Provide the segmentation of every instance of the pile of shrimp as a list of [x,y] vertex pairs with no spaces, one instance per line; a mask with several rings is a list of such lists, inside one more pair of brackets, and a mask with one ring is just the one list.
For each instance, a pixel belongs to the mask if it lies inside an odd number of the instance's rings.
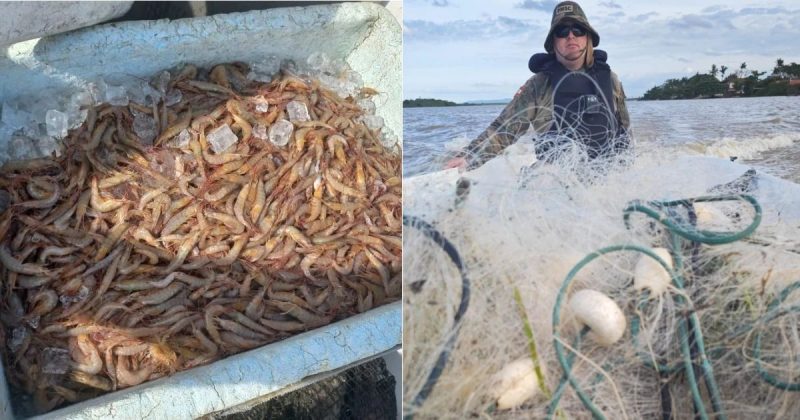
[[[366,88],[354,97],[341,98],[315,81],[284,72],[269,83],[247,81],[244,64],[220,64],[205,72],[189,64],[169,80],[169,88],[181,90],[181,102],[168,107],[163,101],[146,106],[131,102],[128,106],[91,106],[85,123],[67,135],[62,156],[7,163],[0,171],[0,191],[9,203],[0,216],[0,303],[0,340],[8,382],[19,392],[26,393],[31,412],[41,412],[174,373],[297,334],[398,299],[401,291],[401,154],[381,144],[379,130],[372,130],[359,121],[365,112],[354,103],[376,92]],[[213,130],[231,130],[239,141],[217,155],[206,138]],[[152,117],[159,132],[154,140],[140,139],[133,128],[135,115]],[[269,139],[266,132],[277,123],[292,126],[291,140],[281,147]],[[292,100],[306,105],[309,119],[289,122],[287,104]]]

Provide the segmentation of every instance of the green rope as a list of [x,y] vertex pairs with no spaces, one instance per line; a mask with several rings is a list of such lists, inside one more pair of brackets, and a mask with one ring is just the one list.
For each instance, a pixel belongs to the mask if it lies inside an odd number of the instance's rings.
[[[656,372],[666,374],[673,373],[680,369],[682,366],[664,364],[652,359],[648,353],[640,352],[637,354],[644,364],[653,368]],[[630,326],[632,340],[636,348],[640,347],[639,339],[638,338],[640,330],[640,318],[638,314],[634,314],[631,321]],[[649,291],[645,290],[641,295],[639,304],[637,307],[642,313],[649,302]]]
[[[655,260],[669,273],[672,283],[679,292],[675,297],[677,304],[686,307],[688,314],[679,324],[679,332],[683,366],[698,416],[704,420],[708,417],[694,369],[694,359],[699,359],[699,369],[706,384],[715,414],[720,419],[726,419],[721,403],[721,396],[713,374],[713,368],[706,354],[704,342],[698,317],[683,294],[684,282],[681,273],[683,269],[683,259],[679,252],[682,245],[681,238],[696,242],[710,245],[725,244],[737,241],[746,237],[753,233],[761,221],[762,209],[753,197],[746,195],[702,196],[694,199],[646,203],[635,201],[629,204],[623,211],[623,221],[628,228],[632,212],[641,212],[662,224],[670,231],[674,269],[648,248],[636,245],[619,245],[606,247],[586,256],[572,268],[562,284],[554,305],[552,325],[553,331],[553,343],[558,361],[565,374],[548,408],[548,418],[552,417],[566,384],[572,387],[585,407],[590,411],[595,419],[605,419],[605,417],[584,392],[572,374],[572,365],[576,354],[572,352],[567,356],[558,330],[561,308],[570,285],[579,271],[593,260],[603,255],[615,252],[634,251],[642,253]],[[701,230],[679,223],[663,210],[671,207],[682,206],[688,207],[697,202],[717,202],[720,201],[747,201],[754,207],[755,214],[750,225],[740,232],[720,232]],[[635,317],[631,325],[631,331],[634,341],[638,343],[639,318]],[[659,373],[679,368],[660,364],[653,360],[652,365]],[[577,350],[580,340],[580,336],[573,348]],[[690,344],[690,331],[692,340],[694,347]],[[645,303],[640,303],[641,309]],[[757,342],[760,347],[759,336]]]
[[[560,323],[560,314],[562,305],[570,285],[579,271],[589,263],[600,256],[614,252],[635,251],[642,253],[657,261],[670,274],[673,283],[677,289],[683,290],[683,280],[669,265],[650,249],[636,245],[616,245],[603,248],[583,258],[568,274],[562,285],[556,298],[553,315],[553,343],[558,361],[562,368],[567,380],[584,405],[596,419],[605,419],[605,417],[584,392],[571,372],[572,363],[566,357],[561,335],[558,330]],[[689,381],[693,399],[700,412],[700,418],[708,419],[694,374],[690,352],[687,327],[685,321],[679,325],[684,366]],[[679,294],[675,297],[678,304],[685,305],[686,301],[683,295]],[[556,404],[552,404],[554,409]]]
[[[660,202],[656,201],[644,203],[637,200],[630,203],[623,211],[623,220],[626,226],[629,227],[629,217],[634,212],[641,212],[661,223],[672,232],[688,240],[710,245],[715,245],[731,243],[742,239],[753,233],[760,223],[762,216],[762,210],[760,204],[750,195],[726,195],[724,196],[707,196],[691,199]],[[755,214],[750,225],[740,232],[719,232],[699,230],[691,226],[675,223],[668,214],[662,213],[662,208],[681,206],[689,206],[694,203],[699,202],[740,201],[743,200],[750,203],[755,210]]]
[[[562,394],[566,389],[566,385],[568,384],[567,371],[562,376],[562,377],[556,390],[552,397],[551,401],[548,405],[547,410],[547,418],[548,420],[552,419],[554,413],[562,413],[556,410]],[[583,339],[590,330],[588,327],[583,327],[571,346],[577,349]],[[567,357],[568,364],[571,367],[576,356],[574,353],[570,353]]]

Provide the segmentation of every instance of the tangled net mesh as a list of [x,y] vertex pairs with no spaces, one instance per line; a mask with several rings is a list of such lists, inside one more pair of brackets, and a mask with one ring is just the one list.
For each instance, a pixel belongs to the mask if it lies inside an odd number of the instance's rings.
[[[696,382],[706,415],[739,418],[768,415],[779,418],[800,412],[798,393],[769,384],[759,373],[759,367],[782,382],[796,382],[800,373],[800,335],[798,328],[800,294],[789,287],[800,279],[796,219],[791,219],[789,192],[797,185],[770,177],[746,175],[736,179],[747,168],[724,161],[624,152],[610,158],[589,160],[586,146],[562,136],[533,164],[530,140],[523,139],[481,167],[460,175],[456,169],[405,179],[404,236],[404,413],[421,418],[591,418],[592,414],[571,385],[562,383],[564,372],[554,349],[554,327],[568,357],[573,357],[571,377],[603,417],[616,419],[661,418],[668,412],[675,418],[693,418],[696,413],[691,388]],[[568,274],[583,257],[610,245],[671,248],[670,231],[661,223],[640,213],[631,214],[628,227],[623,221],[623,210],[634,200],[646,202],[732,194],[733,200],[694,204],[690,209],[675,206],[669,220],[679,220],[688,231],[694,218],[697,229],[718,232],[743,232],[757,216],[756,208],[737,196],[743,193],[755,195],[763,210],[759,227],[744,239],[715,246],[680,240],[672,254],[683,258],[681,289],[673,282],[663,294],[646,294],[633,288],[635,267],[645,254],[631,250],[604,253],[580,269],[565,293],[558,325],[552,325],[558,296]],[[602,292],[618,305],[626,319],[623,338],[608,346],[600,345],[591,331],[584,337],[568,301],[583,288]],[[681,346],[688,318],[695,315],[718,394],[715,406],[705,380],[694,340],[690,340],[697,379],[689,379]],[[424,220],[453,245],[464,266],[463,277],[441,245],[413,220]],[[528,388],[530,397],[512,404],[502,402],[513,389]],[[503,380],[503,370],[517,372],[511,385]],[[548,410],[561,383],[564,389],[556,406]],[[458,309],[467,300],[469,309],[454,323]],[[441,376],[431,375],[444,352]],[[670,366],[658,373],[654,363]],[[537,366],[541,371],[542,383],[533,372]],[[465,300],[464,281],[470,286]]]

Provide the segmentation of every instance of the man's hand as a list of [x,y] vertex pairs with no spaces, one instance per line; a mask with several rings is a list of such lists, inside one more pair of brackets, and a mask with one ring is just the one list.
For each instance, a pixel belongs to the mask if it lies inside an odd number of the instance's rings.
[[465,158],[461,157],[457,157],[450,160],[445,163],[444,168],[447,169],[454,168],[458,168],[462,171],[466,169],[467,165],[467,162]]

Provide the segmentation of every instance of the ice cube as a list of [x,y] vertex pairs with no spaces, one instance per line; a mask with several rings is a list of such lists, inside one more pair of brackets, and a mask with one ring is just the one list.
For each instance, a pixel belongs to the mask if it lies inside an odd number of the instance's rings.
[[60,156],[62,151],[60,145],[60,144],[56,138],[47,136],[42,136],[37,141],[37,148],[41,156]]
[[364,86],[363,85],[363,80],[360,74],[357,72],[351,70],[347,72],[347,80],[355,89],[359,89]]
[[128,86],[127,91],[130,101],[139,104],[144,105],[148,105],[147,98],[147,93],[146,89],[154,90],[147,83],[141,82],[135,82]]
[[364,98],[357,101],[357,105],[363,110],[365,114],[375,114],[376,108],[375,104],[372,100],[368,98]]
[[59,138],[63,138],[67,136],[69,126],[68,121],[68,116],[67,114],[57,110],[52,109],[47,111],[45,119],[48,135]]
[[297,74],[298,71],[296,62],[292,59],[286,58],[288,59],[281,60],[280,65],[280,70],[288,74]]
[[83,301],[87,299],[90,293],[89,289],[84,285],[82,285],[78,293],[75,297],[76,301],[81,302],[79,301]]
[[363,115],[361,118],[362,122],[371,130],[376,130],[382,128],[384,124],[384,121],[382,117],[375,115]]
[[72,108],[68,108],[67,111],[68,120],[70,129],[78,128],[88,117],[88,109]]
[[183,129],[177,136],[170,144],[172,147],[179,148],[184,148],[188,147],[190,139],[191,139],[191,135],[187,129]]
[[168,89],[171,76],[168,71],[163,71],[157,75],[151,82],[152,86],[156,89],[163,94],[167,94],[166,93]]
[[160,102],[164,95],[161,91],[149,85],[148,85],[143,88],[146,98],[143,104],[148,105],[156,104]]
[[280,69],[280,60],[277,56],[271,55],[261,61],[253,63],[250,66],[251,72],[247,75],[248,79],[264,82],[271,82],[272,78]]
[[42,123],[46,122],[47,113],[51,110],[62,110],[65,106],[56,100],[54,96],[46,96],[48,97],[39,98],[35,100],[28,106],[25,107],[30,111],[31,115],[30,119],[36,123]]
[[268,138],[267,130],[266,126],[260,123],[257,123],[253,128],[253,136],[261,140],[267,140]]
[[9,145],[9,154],[12,159],[24,160],[33,158],[36,154],[34,140],[26,136],[18,134],[15,134],[12,138]]
[[291,137],[294,127],[292,123],[286,120],[282,119],[272,124],[269,129],[269,140],[274,144],[278,146],[285,146],[289,141]]
[[[1,145],[10,138],[13,133],[15,130],[11,127],[0,121],[0,145]],[[2,147],[0,147],[0,149],[5,149]]]
[[251,70],[247,75],[248,80],[256,81],[266,83],[268,83],[272,81],[272,76],[267,75]]
[[127,93],[131,101],[148,107],[155,103],[160,102],[164,94],[146,82],[140,82],[142,83],[132,84],[127,89]]
[[87,87],[88,91],[92,98],[94,104],[99,104],[105,102],[105,93],[107,86],[104,80],[101,78],[93,82],[88,83]]
[[324,71],[329,67],[330,61],[326,54],[322,52],[314,52],[307,58],[307,63],[310,69],[318,71]]
[[152,145],[157,133],[155,121],[150,115],[143,113],[134,113],[133,130],[143,144],[148,145]]
[[129,98],[127,94],[127,89],[123,86],[115,86],[107,85],[105,92],[105,102],[111,105],[116,106],[127,106],[129,102]]
[[319,80],[322,85],[327,88],[335,91],[335,87],[339,84],[339,80],[335,77],[327,74],[322,74],[324,75],[320,75]]
[[238,138],[231,129],[228,124],[225,124],[209,132],[206,136],[207,141],[211,144],[211,147],[215,153],[220,154],[238,142]]
[[260,113],[264,113],[268,112],[269,108],[269,104],[266,99],[262,98],[259,98],[255,107],[255,110]]
[[71,295],[63,295],[59,296],[59,300],[64,306],[68,306],[74,304],[74,303],[83,301],[87,299],[89,295],[89,290],[84,284],[79,290],[77,294]]
[[393,147],[399,143],[399,139],[397,135],[392,131],[388,128],[384,127],[381,132],[382,137],[381,140],[384,145],[388,147]]
[[75,104],[79,108],[89,106],[93,104],[92,99],[90,92],[86,91],[81,91],[73,94],[70,99],[70,104]]
[[45,124],[43,119],[41,123],[37,121],[30,121],[27,125],[17,132],[19,134],[34,140],[42,136],[47,136],[47,125]]
[[71,363],[71,358],[68,350],[63,348],[47,347],[41,352],[41,360],[42,364],[41,371],[47,374],[66,374],[69,370]]
[[172,106],[178,104],[182,99],[182,94],[180,90],[176,89],[172,89],[165,95],[164,100],[166,106]]
[[294,122],[297,121],[307,121],[310,119],[306,104],[302,102],[298,101],[290,101],[286,107],[290,121]]
[[31,118],[30,113],[24,110],[15,107],[7,103],[3,103],[0,119],[4,124],[14,129],[20,129],[27,125]]
[[25,327],[15,327],[12,332],[12,336],[10,340],[8,340],[8,347],[13,353],[20,349],[28,338],[30,337],[30,331]]
[[350,69],[349,65],[342,59],[331,60],[329,67],[330,74],[339,75],[339,76],[345,72],[349,71]]

